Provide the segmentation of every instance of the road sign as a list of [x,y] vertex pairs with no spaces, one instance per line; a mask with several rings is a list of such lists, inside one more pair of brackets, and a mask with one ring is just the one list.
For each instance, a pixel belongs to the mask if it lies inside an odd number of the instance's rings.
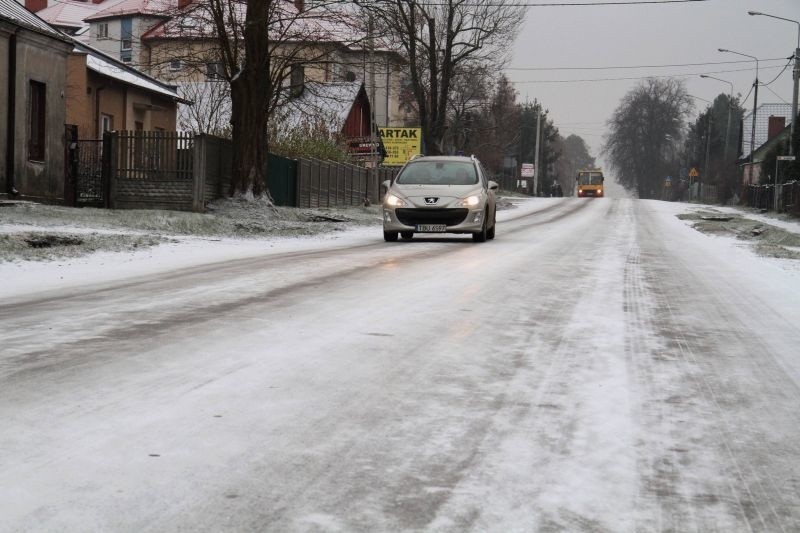
[[777,156],[777,160],[782,161],[795,161],[795,156]]
[[379,129],[380,136],[387,153],[386,157],[383,162],[384,165],[403,165],[413,156],[419,154],[421,150],[421,128],[393,128],[388,127]]
[[692,167],[689,173],[689,177],[694,178],[699,176],[699,174],[698,170],[694,167]]
[[521,177],[526,178],[530,178],[534,177],[535,170],[534,168],[534,164],[530,163],[521,163]]

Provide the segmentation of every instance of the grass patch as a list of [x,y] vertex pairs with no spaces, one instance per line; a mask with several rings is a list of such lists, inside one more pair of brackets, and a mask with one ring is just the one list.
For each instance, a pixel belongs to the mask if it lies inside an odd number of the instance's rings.
[[0,262],[17,260],[38,261],[78,257],[99,251],[133,251],[155,246],[170,239],[150,235],[113,235],[93,233],[89,234],[81,234],[34,232],[18,232],[20,233],[0,234]]

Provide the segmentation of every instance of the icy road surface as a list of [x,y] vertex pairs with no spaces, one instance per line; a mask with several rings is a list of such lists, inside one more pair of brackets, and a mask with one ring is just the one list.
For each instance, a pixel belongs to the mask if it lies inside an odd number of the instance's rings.
[[121,278],[108,258],[81,282],[52,280],[69,272],[33,265],[30,274],[4,280],[0,295],[0,522],[1,531],[726,531],[800,531],[800,274],[789,262],[760,258],[730,239],[700,234],[674,216],[687,206],[623,199],[566,199],[532,200],[501,214],[496,240],[480,245],[458,236],[385,244],[377,227],[327,241],[305,241],[207,265],[146,271],[119,264]]

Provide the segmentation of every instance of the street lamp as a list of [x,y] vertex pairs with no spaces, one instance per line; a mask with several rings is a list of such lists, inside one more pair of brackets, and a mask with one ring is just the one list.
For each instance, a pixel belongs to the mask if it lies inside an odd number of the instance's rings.
[[798,86],[800,79],[800,21],[777,16],[755,11],[747,11],[750,16],[764,16],[794,23],[798,25],[798,34],[796,50],[794,54],[793,85],[792,115],[791,124],[791,132],[789,146],[789,155],[794,155],[794,149],[793,145],[796,119],[798,115]]
[[758,88],[759,84],[758,77],[758,58],[754,56],[726,49],[720,48],[717,51],[725,53],[730,53],[753,59],[756,64],[756,77],[754,83],[754,100],[752,121],[750,145],[750,166],[748,179],[748,183],[752,183],[752,168],[755,145],[754,147],[755,139],[756,120],[757,108]]
[[728,110],[728,114],[726,130],[724,149],[724,154],[723,159],[725,163],[727,163],[728,157],[728,151],[731,119],[732,103],[733,83],[729,81],[718,78],[712,76],[701,74],[700,76],[701,78],[710,79],[716,80],[730,85],[730,89]]

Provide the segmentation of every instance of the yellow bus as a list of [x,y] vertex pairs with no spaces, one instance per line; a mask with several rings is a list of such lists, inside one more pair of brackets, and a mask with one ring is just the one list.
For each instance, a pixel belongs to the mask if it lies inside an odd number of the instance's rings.
[[576,196],[581,197],[604,197],[604,186],[603,188],[604,177],[601,169],[597,169],[579,170],[576,180]]

